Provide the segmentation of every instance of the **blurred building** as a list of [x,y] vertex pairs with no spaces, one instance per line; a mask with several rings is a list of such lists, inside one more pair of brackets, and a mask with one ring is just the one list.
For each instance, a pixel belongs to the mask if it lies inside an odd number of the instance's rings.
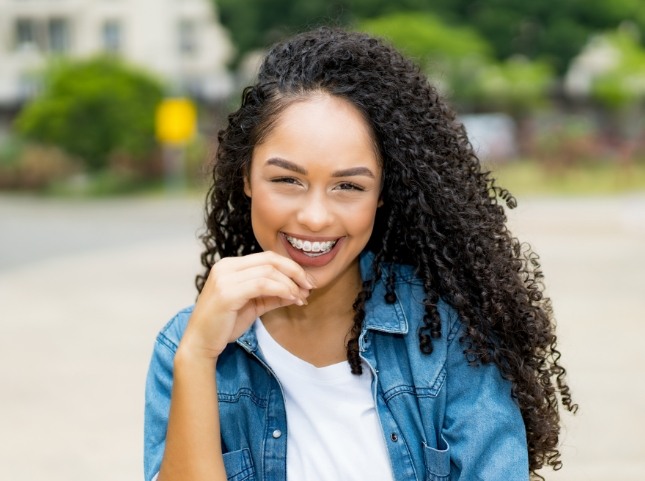
[[480,160],[490,162],[495,162],[506,161],[515,158],[519,152],[519,148],[517,140],[517,127],[513,119],[508,115],[504,113],[489,113],[485,114],[479,114],[461,115],[459,118],[465,127],[469,140]]
[[38,89],[35,73],[52,57],[61,56],[81,58],[103,53],[113,54],[156,75],[166,83],[170,93],[188,94],[204,102],[216,101],[227,95],[233,86],[225,65],[232,51],[231,43],[216,17],[211,0],[0,0],[0,110],[15,110]]

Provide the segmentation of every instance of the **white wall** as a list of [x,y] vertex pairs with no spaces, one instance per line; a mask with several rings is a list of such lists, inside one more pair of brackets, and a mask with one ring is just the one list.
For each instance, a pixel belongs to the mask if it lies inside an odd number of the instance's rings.
[[[184,92],[187,85],[191,86],[194,92],[209,100],[224,96],[230,91],[232,82],[225,68],[226,62],[232,53],[232,45],[226,33],[217,20],[210,0],[0,0],[0,105],[17,105],[30,93],[29,74],[45,65],[47,59],[55,55],[47,41],[47,22],[56,18],[66,19],[69,29],[69,48],[64,54],[76,58],[88,57],[104,51],[103,27],[106,21],[118,21],[121,25],[121,48],[118,54],[129,62],[155,73],[166,82],[170,92]],[[16,22],[20,19],[32,20],[40,26],[41,34],[36,44],[20,48],[16,43]],[[194,24],[195,50],[191,53],[181,52],[179,46],[179,26],[182,21]]]

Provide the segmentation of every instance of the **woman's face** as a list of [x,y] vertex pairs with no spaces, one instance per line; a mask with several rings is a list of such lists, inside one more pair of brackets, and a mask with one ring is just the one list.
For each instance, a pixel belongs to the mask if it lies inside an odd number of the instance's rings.
[[321,93],[291,105],[281,113],[272,129],[262,142],[254,148],[248,177],[245,181],[245,192],[251,199],[251,215],[254,234],[262,249],[274,251],[297,262],[312,275],[318,288],[337,282],[355,282],[359,274],[358,257],[370,238],[379,201],[382,172],[369,126],[355,107],[346,100]]

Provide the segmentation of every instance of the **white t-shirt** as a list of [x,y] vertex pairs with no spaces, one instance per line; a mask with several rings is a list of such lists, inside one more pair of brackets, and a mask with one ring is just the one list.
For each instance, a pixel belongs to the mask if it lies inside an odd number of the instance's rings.
[[257,339],[263,354],[282,386],[285,400],[288,430],[287,445],[287,479],[301,481],[336,481],[393,480],[392,470],[381,426],[378,417],[372,392],[372,375],[368,365],[363,364],[363,374],[359,376],[352,374],[347,361],[319,368],[293,355],[274,340],[258,318],[255,324]]

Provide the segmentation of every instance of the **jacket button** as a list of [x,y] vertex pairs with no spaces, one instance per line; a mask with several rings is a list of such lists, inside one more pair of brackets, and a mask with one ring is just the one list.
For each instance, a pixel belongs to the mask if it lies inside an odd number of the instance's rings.
[[272,436],[276,439],[281,437],[282,433],[280,430],[277,429],[273,431]]
[[391,433],[391,439],[393,442],[397,442],[398,441],[398,437],[396,433]]

